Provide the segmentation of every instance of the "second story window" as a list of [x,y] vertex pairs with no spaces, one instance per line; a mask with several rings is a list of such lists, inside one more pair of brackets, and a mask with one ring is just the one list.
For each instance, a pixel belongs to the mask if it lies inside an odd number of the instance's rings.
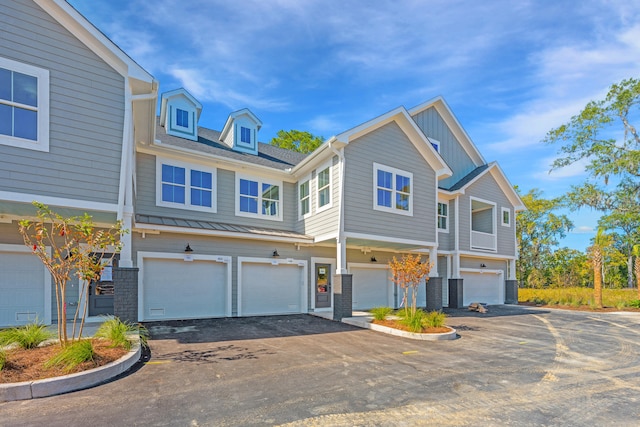
[[331,206],[331,165],[327,165],[318,170],[316,177],[316,184],[317,196],[316,200],[317,204],[317,210],[318,212]]
[[438,202],[437,207],[437,228],[441,231],[448,231],[448,203],[444,202]]
[[236,215],[241,216],[247,216],[273,220],[282,220],[281,205],[281,192],[282,184],[259,179],[242,176],[237,176],[236,183],[237,192],[236,201]]
[[215,188],[216,170],[197,165],[193,165],[174,160],[157,158],[157,186],[156,205],[160,206],[210,212],[216,212]]
[[310,182],[307,178],[303,183],[299,184],[299,217],[302,218],[310,214],[310,194],[309,190]]
[[506,208],[501,208],[502,218],[501,225],[509,227],[511,223],[511,213],[510,209]]
[[412,215],[413,199],[413,190],[412,185],[413,177],[412,173],[374,163],[374,209],[406,215]]
[[177,110],[176,108],[176,125],[179,126],[187,128],[189,127],[189,115],[187,111],[178,108]]
[[251,129],[242,126],[240,129],[241,130],[240,141],[243,143],[247,144],[251,144]]

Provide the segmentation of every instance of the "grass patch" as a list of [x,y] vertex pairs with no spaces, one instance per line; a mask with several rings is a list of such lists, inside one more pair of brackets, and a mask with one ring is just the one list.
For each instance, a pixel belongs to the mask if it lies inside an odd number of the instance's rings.
[[93,360],[95,353],[91,340],[80,340],[62,348],[59,352],[45,363],[45,368],[60,367],[69,372],[75,369],[79,365],[85,362]]
[[369,311],[372,313],[375,320],[385,320],[385,318],[393,312],[393,309],[389,307],[376,307]]
[[[519,302],[526,302],[543,305],[559,305],[575,307],[587,306],[594,307],[594,297],[592,288],[583,288],[574,287],[570,288],[552,288],[540,289],[522,288],[518,290],[518,298]],[[629,307],[636,308],[640,308],[640,300],[637,299],[637,289],[603,289],[603,305],[607,307],[625,308]]]
[[425,316],[424,321],[426,327],[440,327],[444,326],[446,318],[446,314],[442,312],[436,311],[431,311]]
[[0,371],[2,371],[7,361],[7,356],[5,351],[4,350],[0,350]]
[[102,338],[110,341],[112,347],[118,347],[130,350],[132,346],[130,336],[135,334],[139,335],[141,343],[146,348],[149,335],[147,329],[140,325],[129,322],[124,322],[117,318],[111,318],[102,323],[94,335],[97,338]]
[[54,337],[54,333],[46,329],[46,325],[40,323],[36,322],[28,324],[23,326],[11,328],[0,331],[0,346],[5,346],[14,344],[24,349],[33,349],[45,341]]

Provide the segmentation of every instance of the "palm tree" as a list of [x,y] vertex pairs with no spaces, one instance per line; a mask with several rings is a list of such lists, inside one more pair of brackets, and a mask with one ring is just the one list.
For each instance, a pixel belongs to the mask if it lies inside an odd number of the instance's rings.
[[602,295],[602,287],[603,249],[607,244],[608,240],[603,228],[599,227],[596,235],[594,239],[594,242],[590,249],[590,256],[594,271],[594,302],[597,308],[603,308]]
[[634,263],[634,270],[638,292],[638,299],[640,299],[640,245],[635,245],[633,248],[632,254],[635,258]]

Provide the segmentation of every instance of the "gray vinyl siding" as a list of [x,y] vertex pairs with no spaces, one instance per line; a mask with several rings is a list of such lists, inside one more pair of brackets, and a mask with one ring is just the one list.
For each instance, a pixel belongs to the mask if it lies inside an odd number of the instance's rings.
[[[496,203],[497,253],[502,255],[511,256],[515,256],[515,227],[513,207],[506,196],[490,173],[486,173],[468,188],[465,193],[460,199],[460,250],[466,251],[470,251],[470,222],[471,218],[470,209],[470,197],[475,197]],[[501,207],[509,208],[511,212],[511,226],[507,227],[501,225]]]
[[26,0],[5,0],[0,5],[0,56],[49,70],[50,74],[50,124],[49,153],[8,146],[0,144],[0,190],[109,203],[117,203],[123,132],[124,102],[124,80],[121,76],[34,3]]
[[460,143],[456,138],[435,108],[431,107],[417,114],[412,118],[427,136],[440,141],[440,154],[447,163],[454,173],[453,176],[439,181],[439,186],[443,188],[448,188],[472,171],[477,166],[464,150]]
[[[454,250],[455,222],[454,220],[455,216],[455,204],[453,200],[447,202],[448,204],[448,232],[438,231],[438,249],[447,251]],[[437,221],[436,226],[437,228]]]
[[[435,173],[395,122],[386,125],[352,142],[345,148],[346,166],[345,189],[345,231],[397,238],[435,242],[436,224],[436,182]],[[413,173],[413,216],[384,212],[373,209],[374,202],[373,183],[374,163]]]
[[[312,173],[310,183],[310,195],[311,211],[312,215],[297,222],[295,231],[312,236],[324,235],[339,232],[340,194],[340,166],[338,157],[334,155],[332,162],[331,175],[332,173],[331,206],[332,207],[317,213],[317,190],[316,169]],[[296,215],[298,215],[298,194],[296,189]],[[304,181],[299,181],[297,185]]]
[[[268,220],[256,218],[243,217],[235,215],[235,172],[219,168],[217,170],[217,184],[214,195],[217,201],[217,213],[204,212],[160,206],[156,206],[156,157],[152,155],[137,153],[136,158],[137,177],[136,206],[136,213],[143,215],[153,215],[174,218],[200,220],[268,228],[282,230],[293,231],[297,220],[296,191],[296,184],[283,182],[281,207],[283,214],[283,221]],[[243,175],[251,176],[251,172],[244,172]]]
[[482,269],[493,270],[499,270],[503,271],[503,281],[507,276],[507,261],[503,260],[490,259],[482,258],[478,258],[460,257],[460,267],[464,268],[481,269],[480,265],[483,264],[487,267],[482,267]]
[[311,268],[311,257],[336,258],[336,251],[334,247],[307,247],[301,246],[298,251],[295,246],[287,243],[213,237],[167,233],[156,235],[146,234],[144,239],[138,234],[133,234],[132,245],[134,260],[137,264],[137,252],[142,251],[151,252],[182,253],[187,241],[196,253],[202,255],[219,255],[232,257],[232,315],[237,316],[238,298],[238,257],[269,258],[276,248],[282,259],[293,258],[299,260],[306,260],[308,271],[308,308],[310,311],[312,294],[311,294],[313,275]]

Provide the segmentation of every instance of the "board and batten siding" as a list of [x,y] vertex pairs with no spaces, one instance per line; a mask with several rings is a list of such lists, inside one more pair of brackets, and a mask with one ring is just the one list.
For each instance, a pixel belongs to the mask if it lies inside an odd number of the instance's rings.
[[195,253],[201,255],[213,255],[230,256],[232,260],[232,315],[237,316],[238,300],[238,257],[270,258],[275,248],[280,254],[279,260],[290,258],[307,261],[309,286],[307,287],[308,299],[308,309],[310,310],[314,286],[314,274],[311,270],[311,257],[335,258],[336,254],[335,248],[327,247],[309,247],[301,246],[298,250],[294,245],[281,242],[275,242],[190,235],[171,233],[161,233],[157,235],[146,234],[143,239],[139,233],[133,233],[132,240],[133,259],[137,260],[138,251],[172,253],[183,254],[185,242],[189,242]]
[[30,0],[5,0],[0,3],[0,56],[9,59],[49,70],[50,76],[50,122],[49,153],[4,145],[0,145],[0,190],[117,204],[118,196],[124,114],[124,78],[90,50],[49,15]]
[[413,116],[414,120],[418,126],[426,135],[439,141],[440,143],[439,153],[452,170],[454,172],[452,176],[439,181],[439,186],[443,188],[449,188],[477,167],[464,150],[462,146],[451,131],[443,119],[433,106]]
[[[345,147],[346,171],[344,196],[345,210],[345,232],[370,234],[400,239],[406,239],[435,242],[436,238],[436,178],[433,170],[396,123],[392,122],[355,140]],[[412,190],[413,204],[413,216],[385,212],[374,210],[373,167],[374,163],[399,169],[413,174]]]
[[[461,196],[459,203],[460,215],[459,219],[460,229],[459,237],[460,241],[460,250],[466,251],[470,251],[471,207],[471,201],[470,197],[474,197],[489,201],[496,203],[495,209],[496,215],[497,249],[497,254],[509,256],[515,256],[515,217],[514,208],[498,184],[489,172],[487,173],[466,189],[465,195]],[[501,225],[501,207],[510,209],[511,215],[511,224],[509,227]]]
[[[306,218],[297,221],[296,231],[300,233],[312,236],[317,236],[338,233],[339,229],[340,199],[340,166],[338,157],[334,156],[331,162],[332,166],[331,171],[332,186],[331,191],[331,207],[318,213],[317,210],[317,180],[316,173],[318,169],[314,170],[311,175],[310,186],[310,193],[311,215]],[[299,201],[297,198],[296,201],[296,215],[298,215]],[[296,189],[296,198],[298,197],[298,193]],[[323,163],[320,168],[328,163]],[[304,181],[300,180],[297,185]]]
[[[281,206],[283,216],[282,221],[236,216],[235,211],[235,172],[228,170],[217,168],[216,188],[214,190],[214,196],[217,202],[217,213],[205,212],[161,206],[156,206],[156,157],[152,155],[137,152],[136,157],[137,180],[136,203],[136,214],[151,215],[173,218],[198,220],[275,229],[280,230],[293,231],[297,222],[296,189],[296,184],[283,182]],[[243,175],[252,176],[251,172],[244,172]],[[195,169],[199,163],[193,163]]]

